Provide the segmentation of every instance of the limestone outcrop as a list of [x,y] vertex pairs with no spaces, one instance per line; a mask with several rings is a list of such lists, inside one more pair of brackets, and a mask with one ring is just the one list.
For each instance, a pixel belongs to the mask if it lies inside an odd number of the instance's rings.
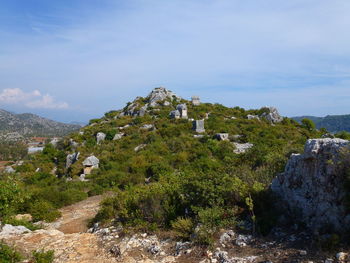
[[273,123],[277,123],[282,121],[283,119],[283,117],[279,114],[278,110],[274,107],[267,107],[268,111],[269,112],[265,112],[259,117],[267,119],[269,122]]
[[159,88],[154,88],[151,92],[146,98],[138,97],[124,109],[124,113],[123,111],[120,116],[128,115],[133,116],[143,116],[152,108],[162,105],[167,106],[171,105],[172,100],[178,101],[182,99],[181,98],[171,91],[163,87],[157,87]]
[[344,171],[345,169],[343,159],[350,146],[350,141],[339,139],[324,138],[322,139],[310,139],[306,142],[303,154],[292,154],[285,168],[284,173],[279,174],[273,181],[271,187],[272,191],[279,195],[286,204],[288,209],[302,221],[311,229],[315,231],[329,230],[342,231],[349,226],[350,220],[350,214],[348,214],[344,204],[346,193],[344,187]]

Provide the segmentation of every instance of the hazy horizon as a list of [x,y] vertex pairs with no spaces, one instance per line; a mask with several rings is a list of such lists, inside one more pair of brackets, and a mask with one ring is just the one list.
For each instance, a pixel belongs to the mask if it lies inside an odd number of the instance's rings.
[[305,115],[320,116],[349,114],[350,96],[350,35],[346,33],[350,24],[350,2],[343,0],[328,1],[324,0],[266,1],[210,0],[176,0],[172,1],[140,0],[117,1],[67,0],[55,1],[33,0],[3,0],[0,5],[0,108],[18,113],[28,112],[52,119],[65,122],[79,121],[86,122],[90,119],[102,116],[105,112],[122,108],[137,96],[146,96],[154,87],[164,86],[186,99],[198,94],[204,102],[220,103],[230,107],[239,106],[247,109],[268,106],[276,106],[282,115],[291,117]]

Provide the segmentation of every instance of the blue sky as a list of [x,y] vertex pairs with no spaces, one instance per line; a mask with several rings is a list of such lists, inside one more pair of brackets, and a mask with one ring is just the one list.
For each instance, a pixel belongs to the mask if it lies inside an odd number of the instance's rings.
[[284,116],[306,115],[349,114],[350,96],[350,15],[350,0],[292,0],[288,1],[272,0],[171,0],[58,0],[54,1],[40,0],[0,0],[0,108],[18,112],[31,112],[62,121],[83,121],[100,116],[107,111],[121,108],[136,96],[145,96],[153,87],[164,86],[185,98],[198,94],[205,102],[218,102],[228,106],[240,106],[246,108],[257,108],[268,105],[276,106]]

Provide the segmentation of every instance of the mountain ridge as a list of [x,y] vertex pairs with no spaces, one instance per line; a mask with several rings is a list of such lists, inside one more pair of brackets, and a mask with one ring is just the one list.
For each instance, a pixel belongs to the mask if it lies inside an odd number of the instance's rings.
[[302,119],[306,118],[312,120],[315,124],[318,129],[322,128],[326,128],[328,131],[332,132],[336,132],[345,131],[350,132],[350,114],[345,114],[343,115],[328,115],[324,117],[308,116],[302,116],[292,117],[292,119],[297,120],[295,121],[301,122]]
[[3,109],[0,109],[0,135],[5,135],[9,133],[17,133],[22,136],[26,137],[33,136],[61,136],[69,134],[71,132],[78,130],[82,126],[72,124],[68,124],[51,120],[31,113],[26,113],[18,114],[7,111]]

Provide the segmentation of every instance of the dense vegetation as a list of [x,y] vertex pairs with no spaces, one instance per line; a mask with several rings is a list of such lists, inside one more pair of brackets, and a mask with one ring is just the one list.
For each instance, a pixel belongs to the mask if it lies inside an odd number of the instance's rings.
[[[266,109],[247,111],[238,107],[228,108],[218,104],[202,104],[198,106],[191,106],[189,102],[182,101],[187,103],[190,118],[201,119],[210,113],[209,118],[205,120],[206,132],[202,138],[195,138],[191,121],[184,119],[169,119],[169,113],[175,104],[154,109],[143,117],[134,117],[127,116],[116,118],[119,112],[113,111],[105,114],[104,118],[92,120],[90,125],[68,137],[55,147],[47,145],[43,152],[32,156],[30,161],[17,168],[17,174],[11,177],[2,176],[0,196],[4,202],[0,210],[0,217],[8,217],[12,214],[28,212],[32,214],[35,220],[53,220],[59,216],[58,208],[82,200],[88,196],[110,191],[115,195],[106,199],[95,220],[107,224],[113,221],[131,227],[144,229],[148,231],[159,229],[172,229],[180,238],[189,239],[195,232],[196,242],[203,244],[209,244],[216,228],[238,226],[242,218],[250,218],[255,230],[261,233],[267,233],[275,218],[272,209],[273,198],[267,189],[272,179],[278,172],[282,172],[286,162],[291,153],[302,152],[306,139],[321,137],[327,130],[317,131],[311,121],[305,121],[301,124],[285,117],[281,123],[272,124],[265,120],[247,120],[247,114],[261,115]],[[87,177],[88,181],[81,181],[77,178],[82,172],[82,161],[93,153],[100,161],[100,167]],[[233,153],[235,148],[232,142],[244,143],[248,142],[254,145],[250,150],[242,154]],[[69,169],[65,169],[66,155],[75,152],[80,152],[80,158]],[[220,141],[212,137],[221,132],[230,133],[230,141]],[[96,135],[99,131],[108,135],[102,143],[96,144]],[[119,140],[113,140],[114,135],[120,131],[126,134]],[[143,124],[153,124],[155,129],[139,129]],[[141,150],[135,152],[134,148],[142,144],[147,145]],[[75,150],[71,138],[80,145]],[[129,128],[117,129],[130,123]]]

